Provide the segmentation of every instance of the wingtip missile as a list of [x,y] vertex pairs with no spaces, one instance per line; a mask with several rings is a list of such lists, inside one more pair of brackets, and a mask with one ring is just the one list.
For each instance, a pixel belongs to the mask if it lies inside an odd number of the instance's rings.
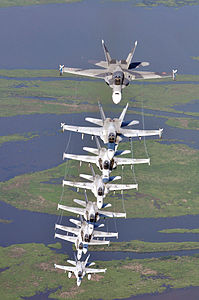
[[176,75],[178,70],[177,69],[173,69],[172,72],[172,76],[173,80],[176,80]]
[[159,132],[159,138],[161,139],[162,138],[163,128],[159,129],[160,134]]

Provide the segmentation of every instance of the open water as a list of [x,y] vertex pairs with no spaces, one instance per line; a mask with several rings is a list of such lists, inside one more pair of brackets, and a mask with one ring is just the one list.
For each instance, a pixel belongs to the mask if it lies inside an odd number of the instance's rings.
[[[93,59],[100,60],[104,58],[100,39],[104,39],[113,57],[119,58],[126,57],[135,40],[139,40],[135,55],[135,60],[150,61],[150,66],[145,70],[162,71],[169,71],[173,68],[177,68],[179,73],[192,74],[199,74],[199,62],[190,57],[198,56],[199,42],[198,36],[199,18],[199,6],[187,6],[179,9],[160,7],[149,9],[133,7],[130,2],[106,2],[90,0],[72,4],[49,5],[22,7],[0,8],[0,35],[1,45],[0,68],[32,68],[36,69],[49,68],[56,69],[60,62],[73,67],[90,67],[89,61]],[[1,165],[0,174],[0,181],[5,181],[18,175],[47,169],[62,163],[62,154],[66,145],[69,133],[60,134],[60,122],[66,121],[72,124],[85,125],[84,119],[85,115],[81,114],[78,119],[73,115],[46,115],[18,116],[6,118],[0,118],[0,135],[6,135],[18,133],[24,134],[29,132],[39,135],[28,141],[5,143],[0,148]],[[11,206],[1,202],[0,218],[10,219],[14,222],[7,224],[0,223],[0,235],[1,246],[6,246],[16,243],[42,242],[46,244],[53,242],[54,226],[57,216],[17,210]],[[119,240],[141,239],[147,241],[181,241],[185,240],[198,241],[198,235],[190,234],[160,234],[158,230],[173,227],[182,227],[193,228],[198,227],[199,216],[186,216],[184,217],[157,219],[137,219],[117,220],[117,227],[119,231]],[[164,127],[164,137],[168,139],[177,139],[193,148],[198,148],[199,142],[198,131],[177,129],[165,125],[165,119],[154,117],[145,117],[145,128],[155,129],[160,127]],[[191,288],[182,290],[170,291],[161,295],[132,297],[129,299],[152,300],[160,300],[197,299],[198,288]],[[169,253],[144,254],[120,253],[97,253],[92,253],[93,259],[118,259],[128,257],[146,257],[164,255]],[[95,146],[88,136],[83,142],[80,135],[72,133],[72,142],[68,152],[81,153],[83,145]],[[60,251],[72,255],[71,246],[65,243]],[[198,111],[198,107],[192,105],[181,110]],[[109,221],[108,228],[115,231],[115,225],[114,221]],[[43,294],[33,299],[48,299],[48,294]],[[198,253],[198,251],[191,251],[186,254]],[[127,232],[128,227],[132,228],[131,232]],[[182,255],[183,251],[174,254]],[[136,120],[141,117],[136,115]],[[64,221],[68,223],[68,217]]]

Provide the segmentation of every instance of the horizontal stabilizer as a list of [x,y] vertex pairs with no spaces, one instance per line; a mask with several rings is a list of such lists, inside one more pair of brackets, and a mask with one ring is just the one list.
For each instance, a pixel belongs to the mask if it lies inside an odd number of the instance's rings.
[[83,174],[79,174],[80,177],[88,180],[93,182],[93,176],[91,175]]
[[81,221],[73,219],[69,219],[69,221],[77,226],[81,227]]
[[121,178],[121,176],[110,176],[109,179],[110,183],[112,181],[120,180]]
[[100,119],[98,119],[87,117],[86,116],[85,120],[91,123],[101,126],[103,126],[103,121]]
[[86,207],[87,204],[86,201],[81,200],[77,199],[73,199],[74,202],[84,207]]
[[99,154],[99,150],[95,148],[85,147],[83,147],[83,150],[91,153],[97,155]]
[[130,63],[130,64],[128,68],[129,70],[138,68],[139,67],[145,67],[150,65],[150,63],[148,62],[134,62]]
[[94,65],[104,68],[108,68],[108,65],[106,61],[100,61],[95,63],[94,64]]
[[115,156],[128,154],[132,152],[129,150],[119,150],[121,151],[116,151],[115,154]]
[[67,260],[67,262],[75,266],[76,266],[76,261],[71,260]]
[[121,127],[130,126],[139,124],[139,121],[135,120],[131,121],[123,122],[122,123]]

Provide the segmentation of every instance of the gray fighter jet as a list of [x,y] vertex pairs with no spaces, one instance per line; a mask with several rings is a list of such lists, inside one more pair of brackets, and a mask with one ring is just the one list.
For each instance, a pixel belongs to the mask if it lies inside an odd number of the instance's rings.
[[89,244],[90,245],[107,245],[111,242],[110,241],[102,240],[97,240],[93,238],[99,238],[114,237],[118,238],[118,233],[107,232],[97,231],[94,229],[105,226],[104,225],[104,224],[89,223],[89,222],[81,220],[82,221],[71,219],[70,220],[70,221],[80,228],[77,228],[56,224],[54,229],[59,229],[73,234],[77,236],[73,236],[63,235],[55,233],[55,238],[58,238],[74,243],[77,251],[77,256],[78,260],[81,259],[82,253],[86,254],[88,249]]
[[150,65],[148,62],[135,62],[131,63],[137,44],[137,40],[134,46],[131,51],[128,55],[126,59],[119,60],[112,59],[103,40],[102,41],[102,45],[105,55],[106,61],[100,61],[94,64],[104,69],[85,69],[65,67],[64,65],[59,65],[60,76],[64,72],[73,74],[86,76],[104,79],[107,84],[113,89],[112,97],[113,103],[117,104],[121,101],[122,93],[122,89],[128,86],[129,82],[135,80],[152,79],[156,79],[168,77],[173,77],[174,80],[177,70],[173,70],[171,74],[163,72],[162,73],[145,71],[137,71],[137,67],[143,66],[142,67]]
[[[63,186],[66,185],[79,188],[91,190],[97,199],[97,205],[100,210],[103,206],[103,199],[105,198],[109,191],[115,191],[122,190],[120,191],[131,189],[138,189],[138,184],[117,184],[105,183],[103,177],[95,173],[92,167],[91,165],[92,175],[80,174],[80,177],[84,178],[92,182],[76,182],[63,180]],[[109,177],[109,181],[112,180],[110,181],[121,179],[121,177],[119,176],[112,176],[114,177]]]
[[122,155],[129,153],[131,152],[129,150],[117,151],[103,147],[103,149],[101,146],[96,136],[97,149],[93,148],[85,147],[83,149],[88,152],[95,154],[97,156],[81,155],[70,154],[64,153],[63,155],[63,159],[67,158],[68,159],[72,159],[80,161],[80,166],[82,162],[86,162],[96,164],[97,167],[102,171],[102,175],[103,179],[109,181],[110,174],[113,169],[120,165],[124,166],[125,165],[144,164],[146,163],[150,165],[150,159],[144,159],[122,158],[117,156]]
[[112,118],[106,118],[105,114],[102,107],[100,103],[98,103],[101,117],[101,119],[90,118],[90,117],[85,118],[86,121],[99,125],[101,127],[88,127],[74,126],[66,125],[65,123],[61,123],[61,128],[62,126],[63,132],[65,130],[77,132],[82,133],[82,139],[84,134],[89,134],[93,136],[99,136],[105,144],[108,144],[108,148],[115,149],[115,145],[117,145],[122,139],[122,137],[126,137],[131,138],[136,137],[140,138],[146,136],[153,136],[157,135],[161,138],[163,129],[155,130],[144,130],[130,129],[126,129],[123,127],[134,125],[140,122],[135,120],[127,122],[124,122],[124,118],[126,114],[128,107],[128,103],[122,112],[119,118],[110,119]]
[[88,280],[92,279],[91,278],[91,274],[100,273],[105,273],[107,269],[98,269],[88,268],[96,264],[94,262],[90,263],[88,263],[88,261],[90,256],[89,254],[85,261],[79,261],[76,259],[75,261],[69,260],[66,261],[72,265],[73,265],[73,267],[69,266],[65,266],[56,264],[54,264],[55,268],[57,268],[66,271],[64,272],[68,272],[68,277],[71,278],[72,274],[73,272],[77,280],[77,286],[80,286],[82,280],[85,275],[88,274]]
[[[121,213],[111,212],[99,210],[97,205],[96,202],[94,202],[90,201],[89,202],[85,191],[85,201],[83,201],[78,199],[74,199],[73,201],[81,206],[83,206],[83,208],[75,207],[71,207],[59,204],[58,205],[57,209],[62,209],[62,210],[74,213],[78,215],[82,215],[86,221],[93,223],[98,222],[100,219],[100,217],[112,217],[110,218],[117,217],[122,217],[126,218],[126,213]],[[112,205],[110,204],[104,204],[103,207],[104,208],[110,207]]]

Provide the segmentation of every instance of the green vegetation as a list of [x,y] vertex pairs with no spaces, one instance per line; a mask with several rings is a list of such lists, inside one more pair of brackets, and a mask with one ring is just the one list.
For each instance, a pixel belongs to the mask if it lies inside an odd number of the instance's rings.
[[[125,242],[111,242],[109,246],[100,246],[97,248],[93,246],[89,246],[89,251],[122,251],[129,252],[144,253],[157,252],[174,251],[191,250],[195,249],[199,249],[199,242],[162,242],[164,243],[158,242],[147,242],[136,240],[131,240],[133,241]],[[162,232],[164,231],[159,231]]]
[[[158,80],[159,85],[149,84],[156,81],[148,81],[148,84],[136,84],[136,82],[123,90],[123,99],[121,105],[112,106],[111,93],[111,89],[104,84],[103,80],[99,81],[94,80],[84,81],[77,81],[78,77],[70,75],[64,74],[64,77],[74,78],[74,80],[52,80],[60,75],[57,70],[0,70],[0,76],[9,77],[9,79],[5,78],[0,78],[0,117],[23,114],[44,113],[64,113],[98,111],[96,104],[98,100],[102,103],[105,110],[120,112],[125,103],[129,102],[131,106],[142,108],[143,101],[143,108],[152,109],[156,111],[161,115],[161,111],[178,112],[173,107],[174,105],[187,103],[198,98],[199,88],[198,84],[193,84],[192,81],[199,81],[199,76],[185,75],[179,75],[178,80],[175,84],[169,84],[169,80],[173,83],[170,78]],[[43,81],[42,78],[51,77],[52,81]],[[199,113],[185,113],[188,115],[198,116]],[[178,81],[184,81],[187,83],[178,84]],[[166,81],[168,84],[160,84]],[[42,77],[40,81],[38,77]],[[131,104],[132,99],[134,104]],[[31,80],[24,80],[28,78]]]
[[169,118],[166,122],[166,124],[173,127],[177,127],[187,129],[199,130],[199,121],[198,119],[184,118]]
[[158,232],[165,233],[199,233],[199,228],[192,229],[180,228],[174,228],[170,229],[165,229]]
[[[199,3],[199,1],[197,0],[156,0],[158,1],[154,0],[128,0],[134,2],[132,3],[137,5],[135,6],[148,7],[164,6],[169,7],[180,7],[194,5],[198,5]],[[119,0],[115,0],[117,1]]]
[[[187,5],[198,5],[199,1],[197,0],[147,0],[111,0],[114,1],[118,1],[116,2],[122,1],[122,2],[126,1],[130,1],[131,2],[133,6],[148,7],[164,6],[169,7],[181,7]],[[21,6],[34,5],[38,5],[56,3],[69,3],[78,2],[82,0],[0,0],[0,7]]]
[[79,2],[82,0],[0,0],[0,8],[3,7],[18,6],[22,6],[39,5],[43,4],[58,3],[66,3]]
[[[127,217],[161,217],[176,216],[190,214],[199,214],[199,208],[198,204],[199,198],[198,190],[199,180],[198,174],[199,162],[199,151],[180,144],[167,145],[158,143],[154,141],[147,141],[147,146],[151,160],[151,166],[145,165],[135,165],[135,174],[140,187],[138,191],[131,190],[124,192],[124,203],[127,213]],[[54,168],[39,172],[18,176],[6,182],[0,184],[1,196],[1,200],[6,202],[18,208],[50,213],[59,213],[56,209],[61,197],[62,191],[61,183],[65,173],[67,179],[83,181],[79,176],[80,173],[90,174],[90,169],[86,163],[80,167],[77,161],[69,161]],[[78,195],[75,189],[65,186],[62,203],[71,206],[76,204],[71,200],[75,198],[84,199],[84,194],[81,189]],[[123,212],[123,206],[121,194],[119,192],[115,194],[109,193],[105,199],[105,202],[110,202],[114,211]],[[133,141],[134,154],[134,158],[142,158],[146,157],[143,141]],[[125,167],[123,183],[134,183],[132,171],[129,167]],[[60,184],[50,184],[48,180],[60,178]],[[130,149],[130,143],[120,144],[121,149]],[[121,168],[117,168],[112,175],[121,175]],[[94,196],[89,190],[88,197],[92,201],[96,200]]]
[[8,142],[17,141],[25,141],[29,140],[38,136],[39,135],[33,134],[29,133],[31,134],[21,135],[17,134],[6,136],[0,136],[0,146],[4,143]]
[[192,56],[191,58],[195,60],[199,60],[199,56]]
[[14,222],[12,220],[2,219],[0,219],[0,223],[3,223],[8,224]]
[[48,244],[49,249],[50,248],[57,249],[61,249],[62,247],[61,243],[57,242],[58,243]]
[[[180,288],[199,285],[199,258],[196,256],[186,257],[170,256],[166,257],[138,260],[130,260],[130,259],[114,261],[100,262],[96,262],[95,268],[107,268],[106,274],[97,274],[92,276],[91,282],[84,278],[80,287],[77,287],[75,278],[68,279],[67,272],[66,274],[62,271],[54,268],[54,263],[58,264],[67,265],[66,259],[66,255],[58,254],[42,244],[20,244],[7,247],[0,247],[0,264],[1,274],[0,278],[1,294],[2,299],[6,300],[13,299],[19,300],[23,297],[29,297],[39,292],[44,292],[47,290],[56,289],[58,290],[50,295],[51,298],[62,299],[77,299],[82,300],[89,299],[92,294],[92,299],[103,299],[107,300],[126,297],[146,293],[163,292],[169,284],[173,288]],[[109,288],[114,285],[114,289]]]

